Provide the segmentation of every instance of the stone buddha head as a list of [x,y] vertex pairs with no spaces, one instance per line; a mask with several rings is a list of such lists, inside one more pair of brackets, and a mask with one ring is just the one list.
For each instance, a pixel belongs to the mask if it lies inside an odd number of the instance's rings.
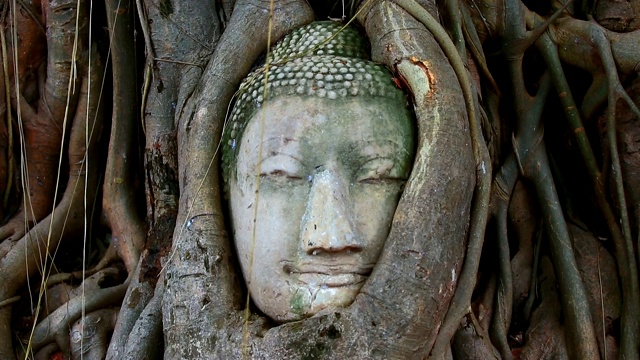
[[264,66],[253,72],[242,83],[223,137],[223,171],[230,208],[233,236],[244,278],[252,299],[259,309],[278,322],[292,321],[311,316],[326,308],[347,306],[352,303],[376,263],[384,245],[405,182],[409,175],[414,155],[414,122],[404,94],[394,86],[392,76],[387,69],[370,61],[365,40],[356,29],[332,22],[316,22],[292,32],[274,47],[267,75]]

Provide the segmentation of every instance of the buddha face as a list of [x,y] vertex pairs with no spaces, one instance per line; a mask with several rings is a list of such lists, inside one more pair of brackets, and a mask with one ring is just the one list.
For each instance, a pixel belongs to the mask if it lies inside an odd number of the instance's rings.
[[283,96],[266,102],[250,119],[239,142],[235,175],[229,178],[229,192],[235,242],[243,274],[253,301],[267,315],[280,323],[310,316],[325,308],[349,306],[372,270],[384,245],[403,186],[409,175],[414,149],[412,118],[403,105],[389,99],[356,97],[333,99],[310,97]]

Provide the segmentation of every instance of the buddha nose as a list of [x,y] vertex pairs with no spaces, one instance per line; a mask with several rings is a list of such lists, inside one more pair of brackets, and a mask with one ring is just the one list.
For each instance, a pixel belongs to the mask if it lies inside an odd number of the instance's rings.
[[362,250],[362,240],[356,231],[353,210],[349,203],[347,184],[343,183],[332,171],[326,169],[315,176],[310,192],[305,213],[301,225],[301,240],[303,244],[303,248],[309,255],[319,255],[325,253],[358,252]]

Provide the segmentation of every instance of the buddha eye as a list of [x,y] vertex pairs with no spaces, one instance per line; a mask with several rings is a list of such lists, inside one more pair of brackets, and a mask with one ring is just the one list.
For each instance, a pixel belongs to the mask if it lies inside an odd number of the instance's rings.
[[303,177],[293,174],[291,174],[284,170],[278,169],[268,172],[263,172],[259,175],[263,178],[278,178],[292,180],[301,180],[302,178]]
[[282,183],[301,182],[304,178],[302,171],[304,167],[302,165],[298,160],[286,155],[279,154],[267,158],[266,157],[260,165],[260,177],[268,181],[272,181],[278,183]]
[[366,162],[366,163],[361,166],[356,175],[357,182],[367,184],[384,184],[403,183],[407,180],[407,176],[393,159],[385,158],[377,158]]

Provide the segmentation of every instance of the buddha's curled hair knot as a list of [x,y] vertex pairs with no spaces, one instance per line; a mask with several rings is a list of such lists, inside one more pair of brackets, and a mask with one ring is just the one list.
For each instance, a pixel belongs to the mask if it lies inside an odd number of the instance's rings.
[[272,99],[282,96],[311,96],[329,99],[335,99],[358,96],[394,98],[401,102],[405,102],[403,92],[395,87],[391,73],[383,66],[370,61],[368,41],[355,29],[351,27],[343,28],[342,23],[331,21],[313,22],[292,32],[275,45],[272,51],[268,75],[263,66],[251,73],[242,81],[222,139],[223,176],[225,183],[225,190],[234,166],[241,138],[248,121],[264,102],[265,91],[265,75],[267,75],[267,98]]

